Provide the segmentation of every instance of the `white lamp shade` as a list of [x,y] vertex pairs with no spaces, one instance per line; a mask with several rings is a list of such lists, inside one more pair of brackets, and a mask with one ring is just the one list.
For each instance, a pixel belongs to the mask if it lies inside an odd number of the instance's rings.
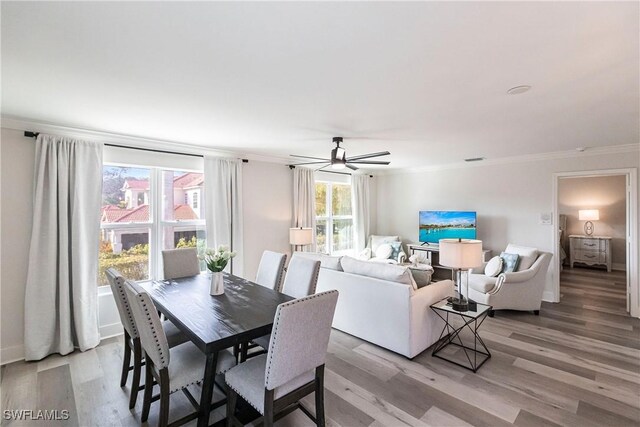
[[482,257],[482,241],[477,240],[440,239],[439,244],[439,263],[444,266],[459,269],[465,270],[481,266],[483,262]]
[[312,228],[305,228],[299,227],[297,228],[290,228],[290,244],[295,245],[307,245],[313,243],[313,237]]
[[584,221],[595,221],[599,220],[599,210],[595,209],[591,209],[593,210],[579,210],[579,220]]

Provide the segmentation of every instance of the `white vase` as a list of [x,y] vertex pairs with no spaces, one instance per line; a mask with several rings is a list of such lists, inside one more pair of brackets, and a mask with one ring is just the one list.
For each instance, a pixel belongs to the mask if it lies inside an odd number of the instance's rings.
[[224,277],[222,272],[212,272],[211,274],[210,295],[220,295],[224,293]]

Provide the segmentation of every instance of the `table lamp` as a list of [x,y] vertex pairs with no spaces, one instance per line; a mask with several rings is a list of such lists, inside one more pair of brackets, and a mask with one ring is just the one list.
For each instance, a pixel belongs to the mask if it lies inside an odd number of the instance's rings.
[[297,228],[290,228],[289,237],[290,235],[290,244],[293,245],[296,250],[298,246],[302,247],[303,246],[311,244],[313,241],[313,237],[312,228],[295,227]]
[[[456,273],[456,281],[458,288],[457,294],[451,301],[453,309],[459,311],[468,311],[469,307],[468,292],[468,270],[475,267],[482,265],[482,241],[478,240],[446,239],[439,240],[439,261],[441,265],[452,268]],[[462,294],[462,282],[464,276],[465,280],[465,295]]]
[[599,220],[599,210],[595,209],[589,210],[579,210],[579,221],[586,221],[584,225],[584,230],[586,235],[591,236],[594,231],[594,226],[592,221],[596,221]]

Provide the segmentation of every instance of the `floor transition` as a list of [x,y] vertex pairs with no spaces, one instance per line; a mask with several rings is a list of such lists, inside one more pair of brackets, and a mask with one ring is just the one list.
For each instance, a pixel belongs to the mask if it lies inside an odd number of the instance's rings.
[[[540,315],[516,312],[497,312],[495,318],[488,319],[479,331],[494,356],[475,374],[434,357],[427,351],[410,360],[338,331],[332,333],[325,376],[327,420],[329,426],[504,426],[637,426],[640,422],[640,320],[628,317],[625,312],[624,274],[575,268],[562,273],[561,304],[544,303]],[[106,426],[139,426],[140,405],[131,413],[127,408],[127,392],[118,386],[121,358],[121,339],[105,339],[97,349],[64,357],[53,356],[36,363],[18,362],[2,367],[2,409],[66,409],[70,411],[70,419],[57,425]],[[172,396],[172,419],[191,410],[182,393]],[[299,410],[277,423],[283,426],[312,425]],[[157,425],[157,407],[153,404],[149,425]],[[2,424],[15,426],[28,424],[3,420]],[[306,398],[307,407],[313,408],[313,399]]]

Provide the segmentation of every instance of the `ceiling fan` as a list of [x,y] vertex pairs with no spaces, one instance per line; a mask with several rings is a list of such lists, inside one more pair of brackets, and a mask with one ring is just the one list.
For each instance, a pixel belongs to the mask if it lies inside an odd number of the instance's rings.
[[390,161],[377,161],[367,160],[367,159],[389,155],[391,153],[387,151],[366,154],[349,157],[346,157],[346,150],[339,145],[343,142],[343,137],[333,137],[332,142],[336,144],[336,147],[331,150],[331,155],[330,159],[297,155],[290,155],[293,157],[304,159],[310,159],[315,161],[299,163],[292,166],[320,164],[325,164],[325,165],[315,170],[321,170],[330,167],[335,170],[345,169],[345,167],[355,171],[359,169],[354,165],[389,165]]

